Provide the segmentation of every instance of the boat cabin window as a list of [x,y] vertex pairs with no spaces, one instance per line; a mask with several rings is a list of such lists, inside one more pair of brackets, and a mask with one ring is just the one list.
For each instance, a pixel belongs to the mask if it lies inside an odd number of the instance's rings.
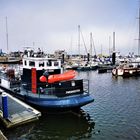
[[54,63],[54,66],[58,66],[59,64],[56,60]]
[[52,66],[52,62],[50,61],[48,61],[47,64],[47,66]]
[[39,62],[39,67],[44,67],[44,62]]
[[129,65],[130,68],[133,68],[133,65]]
[[29,66],[35,66],[35,62],[33,61],[29,61]]
[[25,67],[27,65],[27,61],[25,59],[24,63]]

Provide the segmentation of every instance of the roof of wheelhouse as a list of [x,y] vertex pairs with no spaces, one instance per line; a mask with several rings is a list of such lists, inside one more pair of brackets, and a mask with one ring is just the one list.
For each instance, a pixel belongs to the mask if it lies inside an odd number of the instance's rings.
[[35,52],[33,49],[29,48],[28,48],[24,51],[23,62],[23,67],[25,68],[29,68],[36,67],[37,69],[46,68],[51,69],[49,68],[53,69],[57,69],[61,67],[61,60],[53,58],[49,58],[43,51],[42,52],[40,48],[37,49],[39,50]]

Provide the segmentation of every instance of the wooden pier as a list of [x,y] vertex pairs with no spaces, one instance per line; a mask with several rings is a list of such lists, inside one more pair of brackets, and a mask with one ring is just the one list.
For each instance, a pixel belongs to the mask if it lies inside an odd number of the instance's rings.
[[0,90],[0,98],[2,98],[2,94],[6,94],[7,95],[8,109],[8,118],[4,118],[3,115],[2,103],[2,99],[0,99],[0,118],[7,129],[8,128],[13,127],[19,125],[29,122],[33,121],[38,120],[41,115],[41,113],[35,109],[21,101],[7,93],[3,92],[5,91]]

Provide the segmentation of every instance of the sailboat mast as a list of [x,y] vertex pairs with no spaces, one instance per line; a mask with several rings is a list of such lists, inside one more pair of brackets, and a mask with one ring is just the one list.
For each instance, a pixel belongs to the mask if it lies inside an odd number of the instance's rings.
[[92,33],[90,33],[90,56],[92,57],[93,54],[92,49]]
[[92,47],[93,49],[94,47],[94,52],[96,56],[96,51],[94,42],[93,37],[91,32],[90,34],[90,45],[91,51],[91,55],[93,55]]
[[112,64],[115,65],[116,59],[115,61],[116,57],[115,46],[115,32],[113,32],[113,47],[112,60]]
[[115,52],[115,32],[113,32],[113,52]]
[[9,52],[9,48],[8,35],[8,28],[7,17],[6,18],[6,36],[7,48],[7,55]]
[[109,35],[109,57],[110,55],[110,51],[111,41],[111,37]]
[[140,6],[139,9],[139,18],[138,16],[139,22],[139,31],[138,44],[138,56],[140,56]]
[[80,25],[78,25],[78,46],[79,58],[80,56]]

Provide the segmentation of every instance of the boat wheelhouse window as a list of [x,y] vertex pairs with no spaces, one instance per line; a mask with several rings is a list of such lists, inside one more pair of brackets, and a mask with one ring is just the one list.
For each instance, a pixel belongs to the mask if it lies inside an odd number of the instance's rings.
[[133,66],[134,65],[130,65],[128,66],[132,68]]
[[54,66],[58,66],[59,64],[56,60],[54,63]]
[[47,66],[52,66],[52,62],[50,60],[47,62]]
[[25,65],[27,65],[27,61],[25,59],[24,64]]
[[39,67],[44,67],[44,62],[39,62]]
[[29,61],[29,66],[35,66],[35,62],[33,61]]

